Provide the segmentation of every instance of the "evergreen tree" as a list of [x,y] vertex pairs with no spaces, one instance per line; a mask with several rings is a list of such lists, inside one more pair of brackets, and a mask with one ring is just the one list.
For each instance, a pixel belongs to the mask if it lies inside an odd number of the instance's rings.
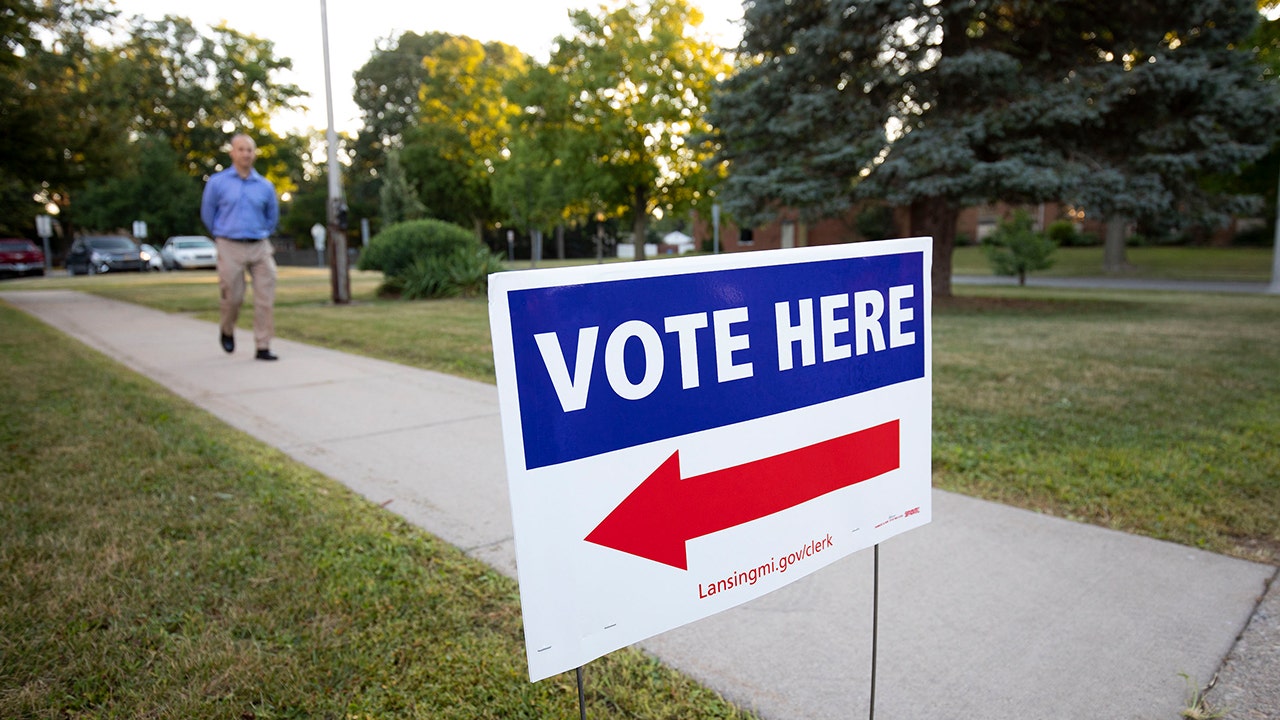
[[983,240],[983,248],[996,275],[1016,276],[1020,286],[1025,285],[1027,273],[1052,267],[1056,243],[1043,232],[1035,230],[1032,216],[1024,210],[1018,208],[1011,217],[1001,219],[993,233]]
[[1034,3],[979,0],[758,0],[745,8],[741,67],[722,87],[710,115],[719,132],[720,156],[732,168],[721,198],[729,212],[749,223],[766,219],[782,207],[798,208],[810,219],[844,212],[856,198],[877,198],[910,208],[910,234],[935,237],[934,293],[948,296],[957,213],[964,205],[993,201],[1078,200],[1104,215],[1140,211],[1152,215],[1181,212],[1198,188],[1187,179],[1207,165],[1234,168],[1266,147],[1258,138],[1273,131],[1276,102],[1230,47],[1250,30],[1258,15],[1250,0],[1160,0],[1140,4],[1091,1]]
[[382,226],[387,227],[404,221],[422,219],[425,215],[426,209],[419,198],[416,191],[408,181],[400,164],[398,151],[393,150],[387,153],[385,173],[379,196]]

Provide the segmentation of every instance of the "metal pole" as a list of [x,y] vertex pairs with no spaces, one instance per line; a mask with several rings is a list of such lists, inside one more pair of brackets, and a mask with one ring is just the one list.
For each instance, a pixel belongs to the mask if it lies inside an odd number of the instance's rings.
[[584,687],[583,674],[583,667],[579,666],[576,670],[577,685],[580,713],[580,720],[586,720],[586,711]]
[[712,207],[713,229],[713,254],[719,254],[720,236],[720,205],[716,202]]
[[879,568],[880,563],[879,556],[880,547],[878,543],[874,547],[873,595],[872,659],[871,670],[869,720],[874,720],[875,708],[876,682],[878,639],[878,602]]
[[1273,263],[1271,281],[1267,291],[1270,294],[1280,294],[1280,186],[1278,186],[1277,195],[1277,202],[1276,223],[1274,237]]
[[321,11],[326,101],[328,121],[326,137],[328,148],[328,233],[331,262],[330,267],[331,273],[332,301],[337,304],[350,303],[349,273],[345,229],[340,226],[339,213],[342,201],[340,170],[337,154],[337,135],[335,129],[331,82],[326,0],[320,0]]

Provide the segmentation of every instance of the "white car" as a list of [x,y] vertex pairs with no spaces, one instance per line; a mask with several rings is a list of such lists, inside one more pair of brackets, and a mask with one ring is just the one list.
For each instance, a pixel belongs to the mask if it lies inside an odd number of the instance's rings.
[[216,246],[213,240],[205,236],[174,236],[167,239],[160,253],[165,269],[215,268],[217,257]]
[[143,243],[140,246],[142,258],[147,265],[146,269],[149,271],[156,271],[165,269],[160,252],[153,246],[149,244]]

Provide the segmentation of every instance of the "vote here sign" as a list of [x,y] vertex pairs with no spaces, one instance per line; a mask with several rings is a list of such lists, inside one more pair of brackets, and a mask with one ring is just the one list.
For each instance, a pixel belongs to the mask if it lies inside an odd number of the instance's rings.
[[502,273],[490,276],[489,304],[530,676],[533,681],[573,668],[621,647],[755,598],[902,531],[928,523],[931,516],[931,240],[919,238],[730,255]]

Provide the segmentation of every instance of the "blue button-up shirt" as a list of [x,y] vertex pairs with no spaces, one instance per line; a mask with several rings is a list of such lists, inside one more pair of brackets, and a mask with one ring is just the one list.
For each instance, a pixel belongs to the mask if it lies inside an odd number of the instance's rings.
[[202,221],[214,237],[241,239],[255,238],[260,239],[268,238],[275,230],[279,217],[278,203],[273,185],[253,168],[247,178],[242,178],[232,166],[211,176],[204,189],[201,208]]

